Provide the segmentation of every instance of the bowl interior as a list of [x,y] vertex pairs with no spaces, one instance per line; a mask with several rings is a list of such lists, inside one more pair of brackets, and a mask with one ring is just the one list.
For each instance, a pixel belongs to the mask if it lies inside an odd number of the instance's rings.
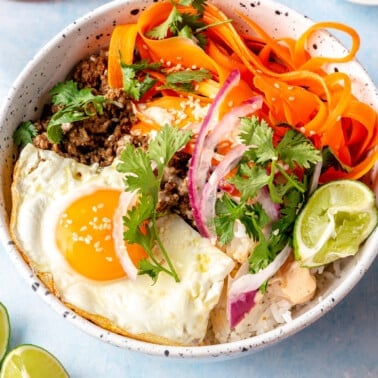
[[[378,235],[377,229],[355,258],[343,260],[341,272],[333,283],[325,287],[316,299],[301,309],[294,317],[293,321],[260,336],[228,344],[200,347],[169,347],[150,344],[130,339],[104,330],[80,317],[65,307],[61,302],[51,295],[46,295],[46,289],[25,263],[11,241],[8,226],[10,207],[10,190],[13,165],[16,156],[12,138],[13,132],[21,121],[38,118],[45,103],[48,99],[48,91],[58,82],[64,79],[78,61],[108,44],[112,29],[115,25],[135,21],[140,13],[153,0],[138,0],[134,1],[117,1],[109,3],[86,15],[67,27],[45,46],[24,69],[10,90],[0,114],[0,170],[1,174],[0,211],[0,234],[4,247],[19,270],[32,285],[38,282],[37,291],[53,308],[86,332],[98,338],[122,347],[151,354],[166,356],[205,358],[217,356],[236,356],[245,351],[252,352],[272,344],[300,330],[321,316],[343,298],[361,278],[377,255]],[[234,8],[257,20],[262,27],[275,37],[286,36],[296,38],[312,24],[311,20],[280,4],[270,1],[233,4]],[[374,86],[363,68],[356,62],[340,64],[336,68],[349,74],[353,79],[353,90],[356,96],[378,109],[378,99]],[[333,37],[326,32],[318,32],[312,38],[308,47],[312,54],[337,56],[346,53],[345,48]],[[243,31],[247,28],[233,11],[228,0],[213,1],[232,18]],[[334,70],[336,66],[330,65],[328,70]]]

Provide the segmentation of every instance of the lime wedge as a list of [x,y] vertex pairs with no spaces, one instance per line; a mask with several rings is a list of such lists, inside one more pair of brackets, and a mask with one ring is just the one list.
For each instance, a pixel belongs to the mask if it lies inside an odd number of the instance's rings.
[[0,364],[3,359],[8,349],[10,337],[10,324],[8,312],[5,306],[0,302]]
[[3,362],[0,374],[0,378],[22,378],[26,377],[31,378],[67,378],[69,375],[59,361],[51,354],[39,346],[24,344],[26,345],[21,345],[10,351],[5,358]]
[[315,191],[301,211],[296,221],[294,229],[294,253],[301,266],[312,267],[324,265],[343,257],[353,255],[357,252],[360,245],[369,235],[377,225],[377,209],[375,203],[375,196],[369,187],[359,181],[347,180],[341,180],[328,183],[320,187]]

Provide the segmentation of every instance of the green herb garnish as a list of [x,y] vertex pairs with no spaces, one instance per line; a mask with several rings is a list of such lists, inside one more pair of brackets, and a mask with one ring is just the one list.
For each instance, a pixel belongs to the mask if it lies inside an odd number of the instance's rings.
[[201,69],[197,70],[188,70],[172,72],[166,75],[166,84],[160,88],[178,90],[176,91],[195,92],[195,85],[194,83],[203,81],[203,80],[211,78],[211,73],[206,69]]
[[33,138],[37,135],[37,131],[34,125],[31,121],[27,121],[20,124],[20,125],[16,130],[13,135],[13,138],[16,145],[22,147],[29,143],[32,143]]
[[[166,20],[164,22],[148,31],[146,35],[151,38],[158,39],[163,39],[169,36],[180,36],[188,38],[192,40],[203,48],[207,45],[207,40],[206,36],[203,32],[207,29],[227,22],[231,22],[231,20],[227,20],[207,25],[201,20],[205,10],[206,0],[177,0],[179,1],[170,0],[172,5],[172,9]],[[187,7],[191,6],[198,11],[196,14],[187,13],[179,9],[178,6]]]
[[[240,201],[236,202],[230,198],[228,194],[224,194],[216,203],[216,217],[214,221],[217,234],[221,243],[227,243],[234,238],[234,225],[237,220],[243,224],[248,235],[253,237],[258,243],[249,258],[249,269],[251,273],[255,273],[264,268],[269,264],[291,239],[294,223],[298,212],[304,201],[307,188],[307,178],[305,173],[301,179],[295,173],[295,168],[308,169],[321,160],[321,154],[305,136],[293,130],[288,130],[276,146],[273,141],[273,131],[265,121],[260,121],[256,116],[241,119],[240,139],[248,148],[239,164],[237,173],[229,180],[240,193]],[[280,215],[279,220],[272,223],[272,230],[269,237],[265,237],[263,230],[270,220],[259,203],[254,203],[259,190],[265,189],[269,192],[272,202],[280,204]]]
[[131,64],[127,64],[123,62],[121,57],[121,69],[123,78],[123,82],[124,90],[131,98],[135,100],[139,100],[156,82],[156,80],[152,78],[147,74],[142,80],[137,77],[138,73],[147,69],[152,70],[156,70],[162,65],[159,63],[149,63],[145,61],[142,61],[138,63]]
[[53,87],[49,93],[52,95],[52,103],[60,108],[51,118],[47,127],[47,135],[49,140],[53,143],[60,143],[63,135],[62,124],[69,123],[80,121],[91,117],[97,114],[103,114],[103,108],[105,101],[105,97],[93,94],[91,88],[84,88],[79,90],[76,82],[72,80],[60,83]]
[[[191,136],[191,131],[184,131],[174,127],[168,126],[164,126],[157,134],[150,143],[147,150],[131,145],[127,145],[120,157],[121,162],[117,166],[118,171],[125,173],[125,181],[128,191],[136,191],[138,194],[138,201],[136,205],[128,211],[124,218],[124,223],[126,230],[124,233],[124,239],[129,243],[136,243],[141,245],[147,253],[150,259],[140,260],[138,275],[147,274],[153,279],[154,283],[157,281],[159,273],[164,272],[170,275],[178,282],[179,278],[175,269],[160,239],[157,228],[156,223],[157,218],[163,215],[157,211],[160,187],[163,176],[164,170],[175,153],[184,146],[189,140]],[[154,255],[153,250],[157,245],[168,265],[167,268],[160,263]],[[141,223],[145,225],[144,230],[140,228]]]

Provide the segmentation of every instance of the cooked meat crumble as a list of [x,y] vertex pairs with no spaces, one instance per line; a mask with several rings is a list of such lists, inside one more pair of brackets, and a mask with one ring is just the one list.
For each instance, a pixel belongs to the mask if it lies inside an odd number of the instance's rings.
[[[131,143],[138,147],[148,147],[148,137],[131,131],[132,126],[136,121],[133,104],[122,89],[112,89],[107,86],[107,52],[103,49],[97,54],[93,54],[79,63],[73,70],[69,77],[77,83],[79,89],[86,88],[91,88],[94,94],[105,96],[104,110],[102,115],[96,115],[84,120],[63,125],[64,137],[60,144],[53,144],[48,140],[46,130],[52,115],[58,111],[59,107],[51,104],[46,106],[40,120],[34,123],[38,134],[33,140],[33,144],[38,148],[52,150],[64,157],[72,158],[81,163],[89,165],[97,163],[102,167],[110,165],[126,143]],[[175,154],[166,170],[163,177],[158,207],[160,211],[175,212],[179,214],[187,221],[193,225],[193,219],[190,207],[186,179],[190,155],[180,151]]]

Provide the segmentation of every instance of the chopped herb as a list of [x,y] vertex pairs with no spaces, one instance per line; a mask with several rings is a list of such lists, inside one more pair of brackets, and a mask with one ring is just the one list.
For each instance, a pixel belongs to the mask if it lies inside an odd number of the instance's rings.
[[[144,248],[150,259],[142,260],[139,264],[139,270],[138,274],[147,274],[152,278],[154,283],[157,281],[159,273],[164,272],[170,275],[178,282],[179,278],[175,269],[160,239],[157,228],[156,223],[157,218],[162,215],[157,210],[158,200],[161,182],[163,177],[164,170],[175,153],[184,146],[189,140],[191,136],[191,131],[184,131],[174,127],[164,126],[150,143],[146,151],[140,147],[138,148],[132,145],[127,145],[120,157],[120,162],[117,167],[117,170],[125,173],[125,181],[128,191],[136,191],[139,195],[137,204],[127,212],[124,218],[124,223],[126,230],[124,233],[124,239],[129,243],[135,243],[139,244]],[[164,258],[168,265],[168,267],[163,266],[154,255],[153,250],[154,246],[158,246]],[[145,229],[141,229],[140,224],[146,224]]]
[[70,123],[80,121],[91,117],[97,114],[103,114],[103,108],[105,100],[105,96],[94,95],[91,88],[84,88],[79,90],[76,82],[71,80],[57,84],[49,93],[52,95],[52,103],[60,108],[51,118],[47,127],[47,135],[49,140],[53,143],[60,143],[63,133],[61,126],[66,123]]
[[[215,23],[207,26],[201,19],[205,10],[206,0],[179,0],[177,1],[171,0],[172,9],[166,20],[159,25],[149,30],[146,34],[148,37],[156,39],[163,39],[169,36],[182,36],[191,39],[196,43],[203,48],[207,45],[207,39],[203,31],[210,27],[218,25],[220,23]],[[178,9],[178,5],[182,7],[193,7],[198,12],[195,14],[182,11],[182,8]]]
[[191,92],[195,92],[195,87],[194,83],[203,81],[203,80],[211,78],[211,75],[209,71],[205,69],[201,69],[197,70],[187,70],[172,72],[166,75],[166,84],[160,88],[167,88],[176,90],[180,91]]
[[37,131],[34,125],[31,121],[27,121],[20,124],[20,125],[16,130],[13,135],[13,138],[16,145],[22,147],[29,143],[32,143],[33,138],[37,135]]
[[156,80],[152,78],[147,74],[145,76],[142,80],[138,78],[138,73],[145,70],[157,70],[161,66],[160,63],[147,63],[146,61],[142,61],[138,63],[130,64],[124,63],[121,58],[121,69],[123,78],[123,82],[124,90],[131,98],[135,100],[139,100],[156,82]]
[[[248,235],[253,237],[258,243],[251,254],[249,260],[249,269],[251,273],[255,273],[264,268],[269,264],[291,239],[291,235],[297,214],[304,201],[307,188],[307,178],[305,170],[310,169],[322,159],[320,153],[305,136],[293,130],[288,130],[276,146],[273,141],[273,131],[266,122],[254,117],[241,119],[240,139],[248,148],[240,162],[236,174],[228,180],[240,193],[240,199],[237,204],[226,193],[216,202],[216,217],[214,221],[219,241],[224,244],[232,240],[234,236],[234,225],[237,220],[243,224]],[[272,222],[259,204],[256,200],[257,195],[262,188],[267,188],[272,201],[280,205],[280,216],[278,221]],[[272,223],[270,236],[266,238],[262,230],[268,223]],[[301,179],[296,175],[295,170],[298,166],[303,173]]]
[[214,219],[216,231],[219,236],[219,242],[222,244],[226,244],[232,240],[234,236],[234,225],[237,220],[241,222],[245,227],[247,234],[257,241],[260,237],[261,229],[268,223],[269,219],[262,207],[261,204],[257,203],[253,205],[249,205],[242,201],[238,203],[232,199],[229,195],[226,194],[216,201],[216,211],[217,217]]

